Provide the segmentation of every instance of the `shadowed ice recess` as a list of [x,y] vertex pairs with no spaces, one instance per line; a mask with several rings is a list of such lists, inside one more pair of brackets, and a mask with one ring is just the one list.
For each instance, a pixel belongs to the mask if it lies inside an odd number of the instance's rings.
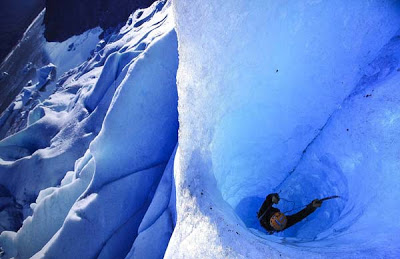
[[[102,40],[96,44],[99,28],[71,38],[65,42],[48,44],[42,38],[28,38],[44,30],[39,16],[20,45],[9,57],[8,62],[22,61],[9,66],[8,78],[23,73],[26,64],[31,71],[9,88],[22,90],[0,118],[0,173],[1,218],[0,253],[2,258],[322,258],[398,258],[400,254],[399,189],[400,169],[400,3],[391,0],[353,1],[265,1],[159,0],[147,9],[137,10],[122,28],[105,32]],[[295,213],[314,199],[334,195],[341,197],[327,201],[306,219],[281,233],[270,235],[259,225],[256,214],[267,194],[278,192],[282,198],[277,207],[288,214]],[[31,54],[46,55],[45,64],[23,62],[27,51],[20,51],[24,45],[30,46]]]
[[[180,104],[180,145],[185,172],[181,172],[187,182],[193,177],[205,182],[198,187],[181,183],[195,194],[197,189],[212,193],[217,189],[239,218],[226,211],[226,228],[216,227],[220,233],[241,221],[255,237],[250,237],[238,231],[238,235],[218,235],[223,247],[232,247],[232,254],[261,256],[265,254],[277,255],[258,247],[257,242],[266,244],[291,257],[313,255],[350,257],[357,255],[364,257],[387,256],[392,257],[399,255],[398,234],[400,224],[395,219],[399,211],[396,200],[400,192],[397,186],[400,178],[399,145],[400,114],[399,95],[400,78],[399,3],[394,1],[372,1],[367,4],[362,1],[296,1],[284,4],[271,1],[247,1],[216,3],[209,1],[196,1],[189,3],[175,1],[179,50],[178,88]],[[314,199],[338,194],[342,198],[327,201],[314,213],[298,224],[274,236],[268,236],[258,222],[256,214],[266,195],[278,191],[283,198],[278,205],[282,212],[295,213]],[[199,197],[208,201],[198,204],[200,210],[208,202],[223,201],[215,197],[209,199]],[[211,220],[217,226],[224,224],[214,215]],[[193,159],[194,154],[200,158]]]

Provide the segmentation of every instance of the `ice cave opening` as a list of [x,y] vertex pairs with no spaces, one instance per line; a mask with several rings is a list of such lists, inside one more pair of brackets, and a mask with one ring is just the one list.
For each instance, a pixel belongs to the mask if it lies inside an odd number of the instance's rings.
[[[271,193],[279,193],[281,201],[275,206],[287,215],[294,214],[316,198],[322,198],[333,195],[341,195],[340,199],[327,201],[322,208],[316,211],[304,220],[288,229],[275,235],[282,237],[295,237],[301,240],[307,241],[315,239],[320,233],[326,230],[336,222],[347,200],[348,186],[346,178],[338,167],[335,167],[335,161],[330,161],[326,157],[326,167],[313,168],[310,164],[299,162],[292,170],[288,170],[283,157],[281,164],[270,164],[274,154],[267,147],[268,137],[262,127],[268,127],[267,123],[262,123],[268,120],[262,116],[248,116],[248,114],[255,114],[256,106],[253,111],[246,109],[227,116],[221,120],[219,126],[215,130],[215,137],[212,143],[214,162],[214,170],[217,184],[222,195],[247,227],[267,234],[259,223],[256,215],[266,196]],[[290,147],[277,144],[276,148],[281,151]]]
[[[394,197],[400,192],[396,186],[396,173],[399,169],[398,152],[394,145],[398,128],[395,118],[399,112],[392,100],[393,93],[397,92],[399,75],[394,68],[398,66],[397,50],[400,43],[397,37],[393,37],[379,52],[376,59],[367,65],[377,73],[372,75],[364,75],[351,95],[342,102],[339,109],[334,110],[317,129],[312,130],[312,123],[319,124],[311,119],[308,123],[292,124],[290,128],[278,126],[297,121],[291,116],[287,116],[284,109],[271,109],[267,104],[256,101],[265,97],[259,90],[252,100],[233,109],[224,109],[219,118],[218,123],[213,129],[213,135],[210,145],[212,168],[218,188],[223,198],[232,208],[250,232],[265,239],[290,246],[308,248],[316,252],[363,251],[373,256],[382,255],[382,247],[392,246],[399,224],[393,221],[397,205]],[[267,194],[278,192],[282,199],[277,206],[281,211],[290,215],[297,212],[314,199],[335,195],[342,197],[327,201],[312,214],[299,223],[278,234],[270,235],[259,225],[256,214]],[[303,143],[307,132],[312,132],[313,136]],[[375,100],[369,99],[369,94],[373,94]],[[319,98],[316,91],[314,98]],[[392,252],[388,249],[388,256]]]
[[[345,3],[340,1],[327,3],[293,2],[284,5],[270,1],[258,1],[249,6],[247,2],[218,4],[198,1],[195,9],[182,2],[176,2],[179,54],[178,89],[193,90],[190,94],[180,94],[178,98],[196,111],[181,109],[179,115],[181,119],[194,125],[193,135],[204,141],[203,149],[209,151],[205,156],[216,182],[216,188],[237,215],[237,223],[247,227],[248,231],[269,240],[305,247],[314,247],[321,254],[335,249],[365,253],[371,256],[394,251],[386,247],[390,244],[393,248],[400,224],[393,221],[397,207],[394,197],[399,191],[395,184],[399,169],[397,139],[396,140],[398,106],[396,100],[399,61],[398,28],[392,21],[399,21],[398,3],[377,1],[370,5],[359,2]],[[276,191],[283,198],[277,207],[289,214],[295,213],[314,199],[338,194],[341,198],[327,201],[311,215],[296,225],[276,235],[264,235],[255,215],[266,196]],[[375,226],[379,217],[379,227]],[[225,10],[231,11],[228,17]],[[180,146],[184,141],[180,137]]]

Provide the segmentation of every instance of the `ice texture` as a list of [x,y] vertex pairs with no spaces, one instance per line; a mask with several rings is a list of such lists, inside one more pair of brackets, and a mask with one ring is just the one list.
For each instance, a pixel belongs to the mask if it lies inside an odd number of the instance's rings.
[[[179,46],[178,84],[180,129],[179,148],[175,160],[178,165],[175,171],[178,221],[166,254],[169,259],[190,254],[194,257],[224,258],[329,257],[385,257],[394,258],[400,255],[399,237],[399,223],[392,219],[399,213],[395,198],[399,193],[399,144],[396,136],[400,125],[396,120],[399,115],[398,91],[399,77],[398,35],[400,14],[398,1],[290,1],[285,3],[274,1],[177,1],[174,5]],[[282,211],[289,211],[307,204],[314,199],[339,194],[341,199],[326,201],[321,208],[301,223],[277,235],[268,236],[257,222],[256,214],[266,195],[276,191],[284,198],[279,205]]]
[[[154,248],[153,256],[157,258],[163,255],[174,227],[175,218],[173,182],[173,152],[177,145],[178,123],[176,76],[178,61],[177,41],[170,2],[159,1],[147,9],[138,11],[132,14],[127,24],[118,31],[109,33],[97,44],[92,45],[93,53],[87,61],[59,77],[48,95],[44,96],[40,91],[55,66],[49,65],[40,70],[39,83],[24,89],[10,107],[14,108],[24,97],[29,89],[31,96],[40,96],[35,107],[28,107],[26,102],[20,105],[28,114],[25,124],[19,122],[20,130],[0,141],[0,184],[11,201],[15,201],[23,207],[19,211],[24,213],[24,222],[18,232],[4,231],[0,236],[1,258],[123,258],[128,254],[142,254],[150,247]],[[53,52],[55,61],[65,59],[63,48],[54,44],[59,53]],[[152,238],[160,236],[157,242],[149,240],[149,234]],[[17,230],[12,226],[5,226],[7,230]]]
[[[100,28],[95,28],[77,36],[72,37],[63,42],[47,42],[43,35],[44,28],[43,19],[45,11],[42,11],[25,32],[22,38],[0,65],[0,114],[7,108],[22,89],[30,84],[35,84],[37,80],[37,70],[51,63],[56,66],[56,77],[60,77],[66,72],[78,66],[89,58],[92,51],[99,40],[98,37],[102,31]],[[4,135],[2,131],[0,137],[11,135]]]
[[[400,224],[396,219],[400,211],[396,198],[399,194],[400,114],[400,4],[396,1],[245,1],[177,0],[173,2],[160,0],[148,8],[134,12],[121,30],[104,32],[104,38],[97,43],[90,37],[80,36],[52,46],[51,62],[38,65],[27,62],[19,68],[30,72],[35,67],[35,79],[26,85],[1,118],[0,134],[6,137],[0,141],[0,192],[1,212],[0,258],[319,258],[398,258],[400,254]],[[329,200],[303,221],[280,233],[269,235],[259,224],[256,214],[266,195],[277,191],[282,198],[278,206],[286,214],[295,213],[314,199],[334,195],[341,197]],[[80,41],[83,47],[74,53],[84,54],[93,49],[88,60],[73,68],[83,55],[72,61],[69,54]],[[36,21],[26,33],[31,36],[39,26]],[[11,70],[6,79],[23,72]],[[16,48],[14,59],[25,57]],[[68,72],[60,76],[60,68]]]

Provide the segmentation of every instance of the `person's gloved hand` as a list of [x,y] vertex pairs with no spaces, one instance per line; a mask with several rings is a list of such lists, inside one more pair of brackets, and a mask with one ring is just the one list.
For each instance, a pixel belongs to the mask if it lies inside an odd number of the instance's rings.
[[323,202],[318,199],[316,199],[312,201],[312,205],[314,208],[321,207],[322,203]]
[[276,193],[274,193],[272,197],[272,201],[274,204],[278,204],[280,199],[278,194]]

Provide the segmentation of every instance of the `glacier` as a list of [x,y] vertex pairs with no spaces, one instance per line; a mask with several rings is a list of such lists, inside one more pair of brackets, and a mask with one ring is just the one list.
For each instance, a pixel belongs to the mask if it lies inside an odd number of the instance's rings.
[[[43,32],[42,12],[27,31],[22,41],[0,66],[8,74],[3,81],[15,93],[1,94],[2,103],[10,103],[0,116],[0,228],[0,258],[356,258],[398,258],[400,254],[400,224],[397,220],[400,170],[400,37],[399,33],[400,5],[397,1],[262,1],[158,0],[150,8],[134,11],[123,28],[104,32],[101,41],[97,38],[102,30],[95,28],[61,43],[46,43],[42,36],[32,37]],[[341,198],[324,202],[321,208],[301,222],[282,232],[270,235],[259,225],[256,214],[266,195],[275,191],[283,198],[277,207],[290,215],[314,199],[334,195]]]

